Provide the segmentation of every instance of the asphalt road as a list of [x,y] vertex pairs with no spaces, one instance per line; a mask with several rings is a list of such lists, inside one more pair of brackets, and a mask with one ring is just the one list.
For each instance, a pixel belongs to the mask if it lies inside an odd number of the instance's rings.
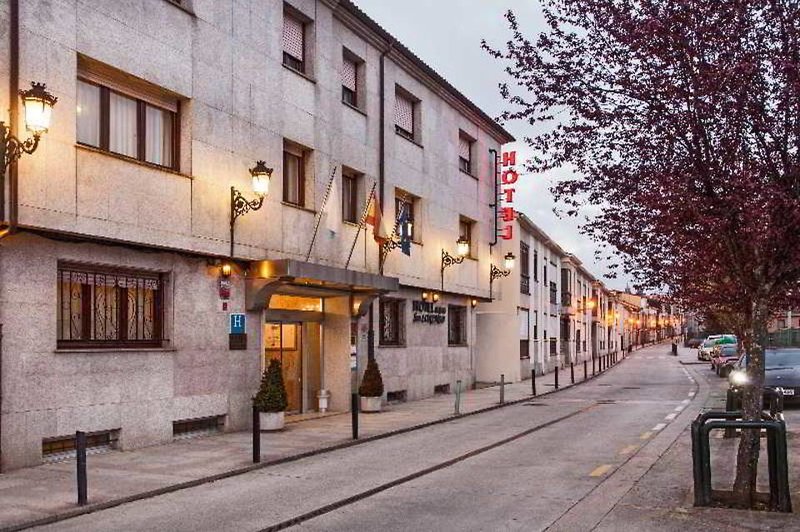
[[522,404],[321,455],[63,521],[41,530],[165,530],[176,531],[293,529],[298,530],[584,530],[593,528],[661,455],[692,418],[700,400],[691,372],[667,354],[667,346],[643,349],[603,375],[580,386]]

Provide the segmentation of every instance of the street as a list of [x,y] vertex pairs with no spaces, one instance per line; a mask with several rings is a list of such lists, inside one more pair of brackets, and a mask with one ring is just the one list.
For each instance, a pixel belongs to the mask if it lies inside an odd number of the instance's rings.
[[320,455],[75,518],[44,528],[55,530],[264,530],[287,528],[314,530],[500,530],[567,530],[594,528],[682,431],[702,405],[690,370],[668,355],[666,344],[641,350],[609,372],[582,385],[540,399],[350,448]]

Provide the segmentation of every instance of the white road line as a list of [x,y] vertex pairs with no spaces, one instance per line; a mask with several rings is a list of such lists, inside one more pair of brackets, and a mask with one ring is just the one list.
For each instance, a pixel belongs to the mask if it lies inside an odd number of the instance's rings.
[[688,393],[689,398],[690,397],[694,397],[696,393],[697,392],[692,391]]
[[666,424],[664,423],[659,423],[651,429],[651,431],[656,432],[661,430],[666,427]]
[[676,412],[680,412],[684,410],[685,406],[679,406],[674,409]]
[[690,400],[688,399],[686,399],[681,402],[684,404],[689,404],[690,402]]
[[665,418],[665,420],[670,421],[674,420],[677,415],[677,413],[669,413]]

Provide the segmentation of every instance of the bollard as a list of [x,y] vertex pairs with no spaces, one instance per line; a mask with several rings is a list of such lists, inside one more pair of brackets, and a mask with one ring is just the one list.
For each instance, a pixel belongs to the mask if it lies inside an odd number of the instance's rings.
[[531,372],[532,391],[532,395],[535,396],[537,395],[536,388],[536,376],[535,369],[532,369]]
[[76,431],[76,448],[77,486],[77,502],[79,506],[83,506],[87,504],[87,470],[86,455],[87,437],[85,432],[81,431]]
[[[736,410],[736,398],[732,389],[728,389],[726,393],[726,406],[725,408],[726,412],[731,412]],[[730,427],[725,428],[723,438],[728,439],[736,437],[736,428]]]
[[458,416],[460,413],[461,386],[461,384],[462,380],[457,380],[456,383],[456,392],[455,403],[454,414]]
[[505,388],[504,374],[501,374],[500,383],[500,405],[504,404],[504,386]]
[[253,463],[260,463],[261,459],[261,450],[260,419],[259,412],[254,405],[252,408],[252,457]]
[[554,376],[555,378],[554,387],[557,391],[559,388],[559,366],[557,365],[556,364]]
[[571,362],[570,364],[571,380],[571,384],[574,384],[575,382],[574,369],[574,363]]
[[583,362],[584,381],[587,380],[587,375],[588,377],[587,370],[587,362],[585,359]]
[[359,426],[358,428],[358,412],[359,408],[358,393],[351,393],[351,413],[352,433],[352,437],[354,441],[358,439]]

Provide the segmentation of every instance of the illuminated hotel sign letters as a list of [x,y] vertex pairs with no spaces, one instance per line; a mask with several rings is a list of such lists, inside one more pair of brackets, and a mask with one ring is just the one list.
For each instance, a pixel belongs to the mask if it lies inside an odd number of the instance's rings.
[[513,185],[517,182],[519,175],[515,169],[516,163],[516,151],[511,151],[502,153],[502,161],[501,184],[499,192],[499,202],[503,202],[499,214],[500,220],[506,224],[501,228],[498,235],[505,240],[511,240],[513,237],[513,222],[515,218],[515,211],[513,207],[515,189]]
[[443,306],[436,306],[432,303],[421,301],[412,301],[413,318],[413,322],[436,324],[444,323],[446,318],[447,308]]

